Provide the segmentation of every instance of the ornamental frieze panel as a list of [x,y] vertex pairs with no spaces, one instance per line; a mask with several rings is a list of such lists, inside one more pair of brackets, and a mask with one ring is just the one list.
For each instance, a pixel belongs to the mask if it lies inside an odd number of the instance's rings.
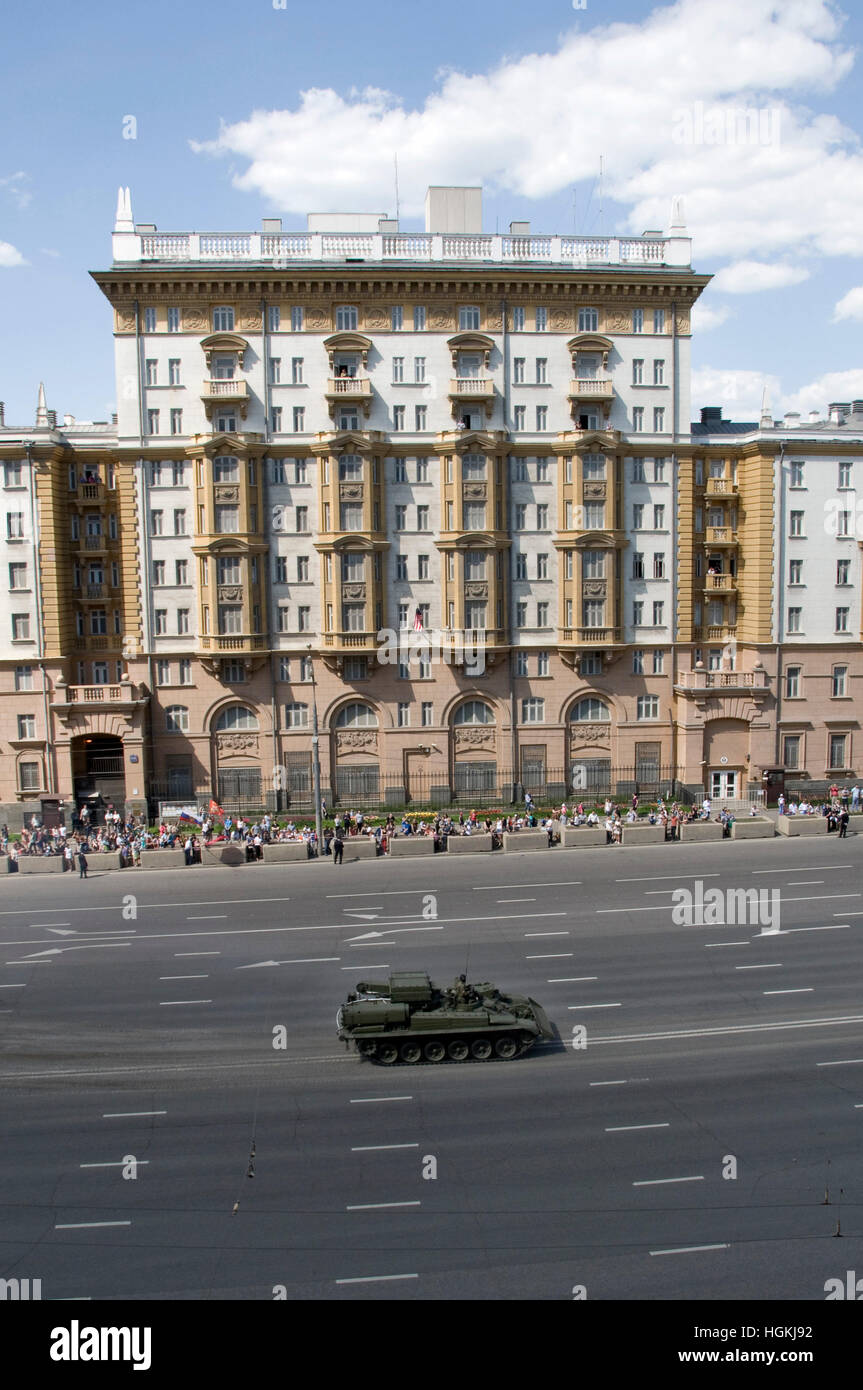
[[305,311],[304,318],[306,328],[311,330],[318,331],[329,327],[330,321],[330,315],[321,308],[309,306]]
[[258,735],[254,733],[221,733],[216,736],[219,756],[257,753],[259,745]]
[[503,319],[502,312],[498,309],[488,309],[486,312],[486,327],[489,332],[498,332],[503,330]]
[[135,331],[136,324],[134,311],[130,310],[119,310],[116,315],[116,323],[117,331],[126,333]]
[[465,583],[464,589],[465,597],[471,599],[488,599],[489,586],[487,581],[470,581]]
[[236,325],[237,329],[241,331],[258,331],[261,327],[261,315],[259,310],[244,310],[239,314]]
[[690,314],[686,311],[677,311],[675,318],[676,330],[678,334],[688,334],[690,331]]
[[590,598],[605,598],[607,591],[607,581],[603,580],[588,580],[583,583],[583,596]]
[[606,483],[603,481],[588,481],[584,483],[584,499],[597,499],[604,500],[606,497]]
[[237,602],[241,601],[243,594],[242,588],[238,586],[218,586],[218,598],[219,602]]
[[610,731],[606,728],[591,724],[581,724],[573,723],[571,727],[571,749],[574,750],[583,744],[597,744],[608,745],[610,740]]
[[339,494],[341,500],[350,501],[362,501],[363,497],[363,483],[344,483],[340,485]]
[[386,311],[381,308],[375,308],[371,309],[367,309],[364,314],[364,321],[365,327],[371,330],[382,330],[387,328],[388,324],[388,317]]
[[216,501],[238,501],[240,494],[239,487],[234,486],[216,485],[214,492]]
[[554,309],[551,313],[550,318],[551,326],[553,331],[570,331],[574,325],[573,312],[562,309]]
[[203,332],[207,330],[209,326],[208,320],[206,314],[198,308],[188,308],[183,310],[182,320],[184,330],[194,332]]
[[493,729],[481,728],[462,728],[453,730],[453,739],[456,748],[469,748],[494,745],[495,741],[495,733]]
[[366,587],[365,583],[350,583],[342,585],[342,596],[343,600],[365,600],[366,596]]
[[616,311],[607,312],[605,326],[607,331],[614,332],[625,332],[630,330],[632,325],[632,320],[631,313]]
[[437,330],[448,330],[454,326],[454,320],[455,316],[453,311],[440,308],[435,308],[430,311],[429,319],[431,328]]
[[377,732],[372,730],[358,731],[338,731],[336,735],[336,743],[338,752],[350,752],[368,749],[377,749]]
[[485,500],[487,495],[487,486],[485,482],[471,482],[463,485],[463,496],[465,500]]

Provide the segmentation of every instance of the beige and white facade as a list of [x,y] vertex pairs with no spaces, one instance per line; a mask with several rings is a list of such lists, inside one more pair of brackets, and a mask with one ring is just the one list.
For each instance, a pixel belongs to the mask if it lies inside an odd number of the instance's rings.
[[[635,238],[536,237],[521,223],[506,237],[482,234],[477,191],[430,190],[426,234],[405,234],[381,219],[311,219],[308,232],[286,233],[272,220],[254,234],[163,234],[132,222],[127,193],[120,196],[111,269],[93,275],[113,309],[118,409],[111,425],[56,424],[41,401],[35,429],[0,428],[4,560],[12,613],[0,640],[0,804],[10,818],[50,797],[160,803],[215,797],[226,806],[309,803],[312,706],[317,703],[326,800],[426,804],[530,789],[541,797],[683,784],[739,796],[769,768],[821,782],[852,773],[861,754],[852,713],[861,667],[860,563],[854,538],[814,533],[826,503],[863,484],[851,423],[690,426],[690,312],[709,276],[693,272],[685,227]],[[790,484],[791,463],[804,463],[805,485]],[[787,668],[800,666],[796,697]],[[828,566],[848,582],[830,585]]]

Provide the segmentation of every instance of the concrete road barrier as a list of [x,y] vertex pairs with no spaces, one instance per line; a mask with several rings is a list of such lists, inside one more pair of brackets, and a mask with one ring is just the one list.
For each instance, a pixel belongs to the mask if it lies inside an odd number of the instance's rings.
[[787,836],[804,836],[827,835],[827,818],[822,816],[791,816],[785,815],[777,817],[776,826],[778,833]]
[[[63,856],[23,856],[19,857],[18,864],[18,872],[24,874],[63,873]],[[78,866],[76,861],[75,868],[77,873]]]
[[697,821],[689,823],[683,823],[680,827],[680,838],[682,842],[704,842],[720,840],[724,838],[722,824],[714,821]]
[[180,849],[170,848],[157,850],[145,850],[141,852],[141,868],[150,869],[173,869],[186,867],[184,850]]
[[449,836],[447,842],[447,853],[471,853],[490,852],[493,848],[493,837],[489,832],[479,834],[472,834],[468,836],[454,835]]
[[201,863],[206,866],[223,866],[236,867],[247,863],[245,847],[237,843],[226,842],[225,844],[201,845]]
[[503,833],[503,851],[537,851],[549,848],[547,831],[534,829]]
[[309,861],[308,847],[306,843],[297,841],[272,844],[264,844],[263,849],[263,862],[267,864],[305,862]]
[[745,819],[735,820],[732,826],[731,836],[732,840],[745,840],[759,838],[775,838],[775,824],[770,818],[760,817],[750,817]]
[[584,825],[579,827],[573,826],[564,827],[561,832],[561,843],[564,848],[585,847],[593,847],[606,844],[606,833],[603,825],[595,826]]
[[639,823],[623,823],[621,844],[625,845],[644,845],[665,842],[665,827],[659,824]]
[[435,849],[433,836],[419,836],[411,835],[394,837],[389,840],[388,852],[395,857],[419,857],[433,854]]
[[364,836],[349,836],[344,839],[343,862],[350,862],[362,859],[373,859],[377,857],[377,842],[374,837]]

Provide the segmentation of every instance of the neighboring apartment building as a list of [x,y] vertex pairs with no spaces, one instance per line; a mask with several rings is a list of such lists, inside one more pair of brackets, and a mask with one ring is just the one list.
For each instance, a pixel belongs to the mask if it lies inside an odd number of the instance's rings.
[[[429,190],[426,234],[402,234],[386,219],[310,217],[308,232],[285,234],[274,219],[250,235],[164,233],[133,223],[127,192],[120,195],[112,269],[93,275],[114,310],[118,414],[112,425],[55,424],[41,399],[35,430],[0,429],[13,626],[0,644],[1,752],[0,807],[37,809],[41,797],[92,794],[136,805],[214,795],[223,805],[308,804],[313,706],[317,707],[326,800],[431,803],[528,789],[551,798],[680,782],[736,796],[797,749],[797,770],[824,779],[820,735],[787,726],[789,700],[822,698],[804,627],[780,633],[805,606],[810,642],[831,606],[823,568],[808,607],[782,598],[791,520],[791,456],[815,478],[829,433],[834,469],[854,451],[848,422],[807,432],[764,426],[689,425],[690,309],[710,277],[694,273],[678,209],[670,231],[633,238],[539,237],[519,223],[505,237],[482,234],[480,190]],[[846,632],[831,636],[834,652],[860,640],[858,559],[853,546]],[[779,640],[801,652],[797,698],[777,685]],[[828,538],[829,548],[849,559],[845,537]],[[829,694],[818,729],[840,709]],[[823,487],[808,510],[810,535]],[[851,728],[842,756],[853,767]],[[838,729],[825,757],[839,756]]]

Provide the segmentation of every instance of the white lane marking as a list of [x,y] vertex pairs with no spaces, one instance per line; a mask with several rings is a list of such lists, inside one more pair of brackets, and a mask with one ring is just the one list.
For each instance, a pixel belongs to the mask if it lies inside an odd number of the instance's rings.
[[[633,906],[611,909],[595,909],[597,915],[619,914],[626,913],[652,911],[670,911],[670,905],[650,905],[648,906]],[[863,896],[861,893],[851,893],[847,894],[815,895],[791,897],[783,896],[783,904],[802,901],[821,901],[851,897],[858,898]],[[800,928],[791,930],[812,930],[825,928]]]
[[588,1084],[591,1086],[596,1086],[617,1085],[628,1084],[628,1080],[610,1080],[606,1081],[592,1082]]
[[508,898],[496,900],[500,903],[513,903],[534,902],[538,900],[535,898]]
[[776,931],[768,932],[766,934],[774,935],[826,930],[833,930],[850,929],[850,924],[828,924],[830,925],[780,929]]
[[844,1059],[835,1061],[821,1062],[817,1063],[816,1066],[821,1067],[843,1065],[863,1064],[863,1058],[859,1059]]
[[209,915],[191,915],[186,918],[187,921],[210,920],[226,920],[229,914],[211,914]]
[[49,927],[45,929],[53,934],[63,936],[68,936],[78,934],[77,930],[71,929]]
[[63,1229],[87,1229],[103,1227],[110,1227],[131,1226],[131,1220],[123,1221],[107,1221],[93,1222],[71,1223],[61,1223],[55,1224],[54,1229],[58,1230]]
[[14,984],[6,984],[0,985],[0,988],[5,989],[21,988],[25,988],[27,984],[21,983],[16,983]]
[[327,899],[364,898],[370,896],[387,896],[391,895],[412,896],[423,896],[424,893],[433,891],[432,889],[426,890],[417,888],[410,890],[379,890],[375,892],[368,892],[364,893],[356,892],[325,895]]
[[750,941],[739,941],[735,942],[705,943],[705,949],[718,948],[730,946],[738,946],[749,945]]
[[527,955],[525,958],[529,960],[536,959],[567,958],[571,958],[575,953],[548,953],[544,954]]
[[558,936],[567,936],[571,933],[567,931],[555,931],[551,932],[529,932],[524,934],[525,938]]
[[360,1211],[412,1207],[417,1207],[421,1205],[421,1200],[413,1200],[411,1201],[389,1202],[366,1204],[350,1205],[346,1206],[346,1211]]
[[[124,1161],[89,1163],[83,1163],[79,1164],[80,1169],[123,1167],[125,1166],[125,1159]],[[148,1165],[150,1161],[138,1159],[134,1161],[139,1165]]]
[[[443,926],[430,925],[430,926],[397,927],[390,929],[374,930],[346,939],[344,944],[352,944],[358,942],[366,942],[374,938],[388,937],[398,933],[422,932],[444,930]],[[379,942],[376,944],[384,944]]]
[[351,1152],[366,1152],[403,1149],[418,1148],[420,1143],[404,1143],[400,1144],[377,1145],[365,1146],[353,1146]]
[[327,958],[306,958],[294,959],[282,961],[270,960],[262,962],[258,962],[243,966],[235,967],[235,969],[242,970],[254,968],[259,968],[302,963],[313,963],[336,962],[340,960],[340,957],[331,957]]
[[863,1109],[863,1104],[855,1104],[853,1108],[859,1108]]
[[576,1011],[586,1009],[596,1009],[616,1007],[622,1007],[622,1003],[600,1003],[598,1004],[582,1004],[574,1006],[567,1006],[569,1011]]
[[[554,886],[581,886],[581,881],[552,881],[550,882],[502,885],[509,888],[536,888]],[[499,891],[502,884],[474,887],[471,891]]]
[[814,992],[814,987],[806,987],[804,988],[791,988],[779,990],[771,990],[763,991],[763,995],[772,995],[789,994],[805,992]]
[[831,1018],[779,1021],[772,1023],[727,1026],[705,1029],[695,1029],[628,1035],[611,1035],[607,1037],[593,1037],[592,1045],[626,1042],[626,1043],[696,1037],[714,1037],[748,1033],[776,1031],[787,1028],[801,1028],[837,1026],[851,1023],[858,1024],[863,1023],[863,1016],[851,1016]]
[[638,1130],[670,1127],[670,1122],[609,1127],[606,1127],[605,1132],[624,1132]]
[[343,1279],[339,1279],[334,1281],[336,1285],[360,1284],[370,1282],[382,1282],[414,1279],[418,1279],[419,1275],[416,1273],[408,1273],[406,1274],[401,1274],[381,1276],[368,1276]]
[[159,981],[166,981],[192,979],[209,978],[208,974],[194,974],[192,975],[175,975],[164,977],[159,977]]
[[722,1243],[688,1247],[682,1247],[652,1250],[648,1253],[652,1256],[659,1256],[715,1250],[721,1250],[731,1248],[729,1243]]
[[841,915],[856,916],[863,916],[863,912],[852,912],[846,913],[835,913],[831,915],[837,916]]
[[581,982],[594,981],[598,979],[598,977],[557,977],[548,980],[549,983],[566,982]]
[[666,1185],[680,1182],[703,1181],[705,1175],[683,1176],[682,1177],[652,1180],[645,1180],[637,1181],[632,1183],[633,1187],[653,1185]]
[[734,966],[734,968],[739,971],[746,970],[756,970],[772,968],[783,968],[782,963],[769,963],[765,964],[743,965]]
[[185,958],[211,956],[216,956],[221,955],[221,951],[209,951],[207,952],[190,952],[174,953],[175,958]]
[[634,912],[657,911],[669,912],[671,909],[671,904],[662,904],[664,905],[635,906],[612,909],[595,909],[596,914],[629,914]]
[[377,962],[369,966],[355,965],[340,967],[341,971],[348,971],[357,972],[361,970],[386,969],[391,968],[389,964]]
[[373,1103],[399,1101],[410,1101],[414,1098],[409,1095],[405,1096],[386,1096],[367,1098],[352,1099],[348,1102],[352,1104],[361,1103]]
[[22,960],[8,961],[4,962],[8,966],[23,964],[29,965],[44,964],[49,965],[53,963],[52,961],[35,959],[20,959]]
[[[292,901],[289,897],[275,897],[273,898],[239,899],[227,899],[164,903],[139,903],[138,908],[163,908],[175,910],[179,907],[216,905],[225,906],[264,903],[280,903]],[[107,905],[94,905],[78,907],[68,905],[63,909],[43,909],[47,911],[59,910],[85,912],[90,913],[100,911],[117,912],[117,903],[111,903]],[[31,915],[33,908],[0,911],[0,916],[11,915]],[[45,922],[44,926],[54,924]]]
[[818,871],[829,869],[833,870],[838,869],[849,869],[854,866],[849,865],[811,866],[795,866],[795,869],[766,869],[750,871],[753,875],[764,874],[786,873],[795,871],[799,872]]
[[174,1001],[159,1001],[160,1006],[190,1005],[195,1004],[208,1004],[214,1002],[211,1000],[207,1000],[202,999],[198,1000]]
[[104,943],[90,943],[79,945],[58,947],[56,946],[41,952],[35,953],[30,957],[21,958],[17,963],[32,962],[38,962],[38,957],[55,956],[68,952],[86,949],[111,948],[121,946],[128,946],[133,944],[125,941],[113,941]]
[[66,927],[70,927],[71,923],[64,922],[56,923],[54,922],[48,923],[41,922],[28,924],[31,928],[43,927],[41,928],[54,927],[61,928]]
[[787,886],[810,886],[823,885],[824,880],[805,880],[801,881],[790,881]]
[[107,1112],[103,1113],[102,1118],[120,1118],[164,1115],[168,1114],[166,1110],[152,1110],[154,1111],[134,1112]]
[[615,879],[614,882],[634,882],[655,881],[689,879],[703,879],[715,877],[719,877],[720,873],[711,873],[698,875],[688,874],[679,874]]

